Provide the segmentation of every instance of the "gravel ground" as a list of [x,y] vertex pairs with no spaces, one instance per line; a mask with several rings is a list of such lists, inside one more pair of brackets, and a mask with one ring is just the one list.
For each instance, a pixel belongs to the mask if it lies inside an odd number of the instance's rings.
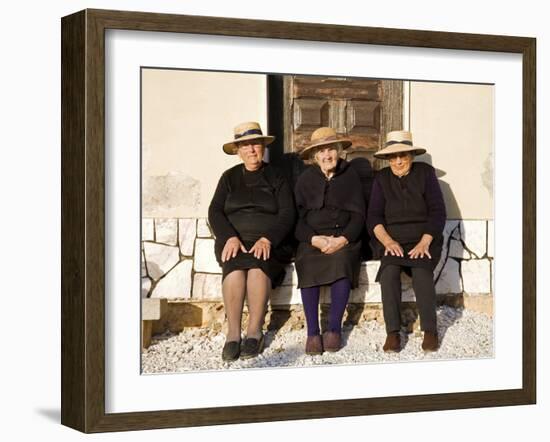
[[438,308],[438,331],[440,338],[440,348],[438,352],[425,354],[421,349],[422,336],[421,332],[402,333],[402,351],[397,354],[387,354],[382,351],[385,335],[384,326],[374,321],[367,321],[355,326],[343,327],[343,340],[344,346],[339,352],[331,353],[326,352],[319,356],[309,356],[304,353],[305,341],[305,330],[270,331],[265,334],[265,350],[256,358],[231,362],[222,361],[221,354],[225,339],[224,333],[211,331],[207,329],[187,329],[178,334],[166,334],[154,336],[151,346],[142,354],[142,363],[143,373],[169,373],[202,370],[213,370],[276,367],[290,367],[338,364],[357,364],[440,359],[469,359],[488,358],[493,356],[493,318],[481,313],[444,306]]

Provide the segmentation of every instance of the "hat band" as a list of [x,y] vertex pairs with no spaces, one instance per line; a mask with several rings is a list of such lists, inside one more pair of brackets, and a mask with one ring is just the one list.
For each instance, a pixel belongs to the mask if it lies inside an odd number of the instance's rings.
[[336,136],[329,136],[327,137],[321,138],[313,141],[312,139],[312,142],[316,144],[323,143],[330,141],[339,141],[339,138]]
[[234,138],[236,139],[249,135],[263,135],[261,130],[259,129],[251,129],[239,134],[235,134]]
[[403,144],[411,146],[413,146],[413,145],[412,141],[405,140],[403,141],[397,141],[393,140],[385,143],[385,147],[388,147],[395,144]]

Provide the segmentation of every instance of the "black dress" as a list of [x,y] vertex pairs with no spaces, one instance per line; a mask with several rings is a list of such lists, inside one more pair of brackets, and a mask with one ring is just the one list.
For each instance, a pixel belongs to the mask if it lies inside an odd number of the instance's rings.
[[[389,166],[379,171],[375,178],[368,210],[367,226],[372,238],[371,243],[374,257],[381,260],[381,265],[376,278],[377,282],[383,270],[388,264],[400,265],[410,274],[410,267],[423,267],[433,271],[440,259],[443,240],[442,234],[445,224],[446,214],[443,196],[433,167],[423,162],[413,162],[409,173],[402,177],[395,176]],[[390,236],[400,244],[404,251],[404,257],[388,255],[384,256],[385,247],[375,238],[373,231],[377,224],[382,224]],[[408,258],[407,254],[422,238],[423,234],[430,234],[433,238],[429,248],[432,259],[427,257],[414,259]]]
[[[353,289],[357,287],[361,260],[361,234],[365,220],[365,207],[360,178],[355,170],[344,160],[339,160],[335,173],[329,181],[317,166],[306,169],[298,179],[295,190],[295,194],[299,217],[295,232],[296,238],[300,241],[295,260],[299,288],[304,288],[330,284],[341,278],[349,278]],[[325,254],[311,244],[311,238],[316,235],[336,236],[345,236],[349,243],[334,254]]]
[[[264,162],[258,171],[247,171],[243,164],[232,167],[223,173],[209,207],[209,221],[215,236],[215,256],[222,269],[222,278],[226,277],[231,271],[259,268],[270,278],[273,287],[279,286],[285,275],[284,265],[289,262],[292,256],[292,248],[288,243],[288,237],[294,225],[295,211],[291,190],[282,173]],[[222,263],[221,254],[227,240],[236,235],[248,251],[260,237],[265,237],[271,241],[271,251],[269,260],[258,259],[252,254],[239,251],[236,257]]]

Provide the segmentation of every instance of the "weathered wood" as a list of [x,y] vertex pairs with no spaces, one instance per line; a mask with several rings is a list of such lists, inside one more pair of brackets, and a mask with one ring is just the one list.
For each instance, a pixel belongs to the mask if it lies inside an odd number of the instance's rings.
[[346,122],[347,131],[348,135],[373,134],[378,134],[380,126],[380,115],[381,103],[374,101],[352,100],[347,103]]
[[354,78],[342,78],[336,79],[329,77],[321,77],[313,76],[309,77],[301,76],[294,76],[294,97],[324,97],[328,99],[357,99],[380,100],[382,95],[379,81]]
[[151,342],[152,335],[153,321],[151,320],[142,320],[141,334],[142,350],[146,349],[150,346]]
[[[386,140],[387,133],[396,130],[403,130],[403,81],[399,80],[386,80],[382,82],[383,96],[383,100],[382,113],[380,123],[380,144],[379,149],[383,148]],[[374,168],[378,170],[388,165],[387,160],[374,159]]]
[[[286,136],[288,151],[299,151],[308,144],[313,131],[322,126],[329,126],[335,129],[338,134],[350,138],[355,146],[376,150],[381,149],[387,128],[401,128],[403,107],[403,90],[402,81],[353,78],[340,78],[316,76],[292,75],[287,77],[285,91],[285,110],[293,110],[286,112],[285,120],[291,123],[285,130],[291,133]],[[372,154],[356,152],[355,156],[363,156],[373,161]],[[374,160],[375,166],[379,166],[378,161]]]

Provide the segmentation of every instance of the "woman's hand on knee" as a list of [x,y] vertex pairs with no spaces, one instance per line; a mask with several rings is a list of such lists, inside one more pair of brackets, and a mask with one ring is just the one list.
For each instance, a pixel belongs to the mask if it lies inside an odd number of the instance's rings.
[[271,242],[267,238],[263,237],[258,239],[251,249],[250,249],[248,253],[253,253],[254,257],[258,259],[268,260],[270,256]]
[[384,256],[390,255],[403,257],[404,253],[403,249],[397,241],[391,240],[392,241],[388,241],[385,245],[384,244],[385,248]]
[[418,243],[415,247],[408,252],[409,257],[413,259],[424,258],[425,255],[431,259],[432,258],[429,252],[429,247],[431,243],[431,237],[427,238],[423,237]]
[[225,262],[232,258],[236,257],[236,256],[240,250],[244,253],[248,252],[238,237],[234,236],[234,237],[229,238],[226,242],[221,254],[221,258],[222,262]]

